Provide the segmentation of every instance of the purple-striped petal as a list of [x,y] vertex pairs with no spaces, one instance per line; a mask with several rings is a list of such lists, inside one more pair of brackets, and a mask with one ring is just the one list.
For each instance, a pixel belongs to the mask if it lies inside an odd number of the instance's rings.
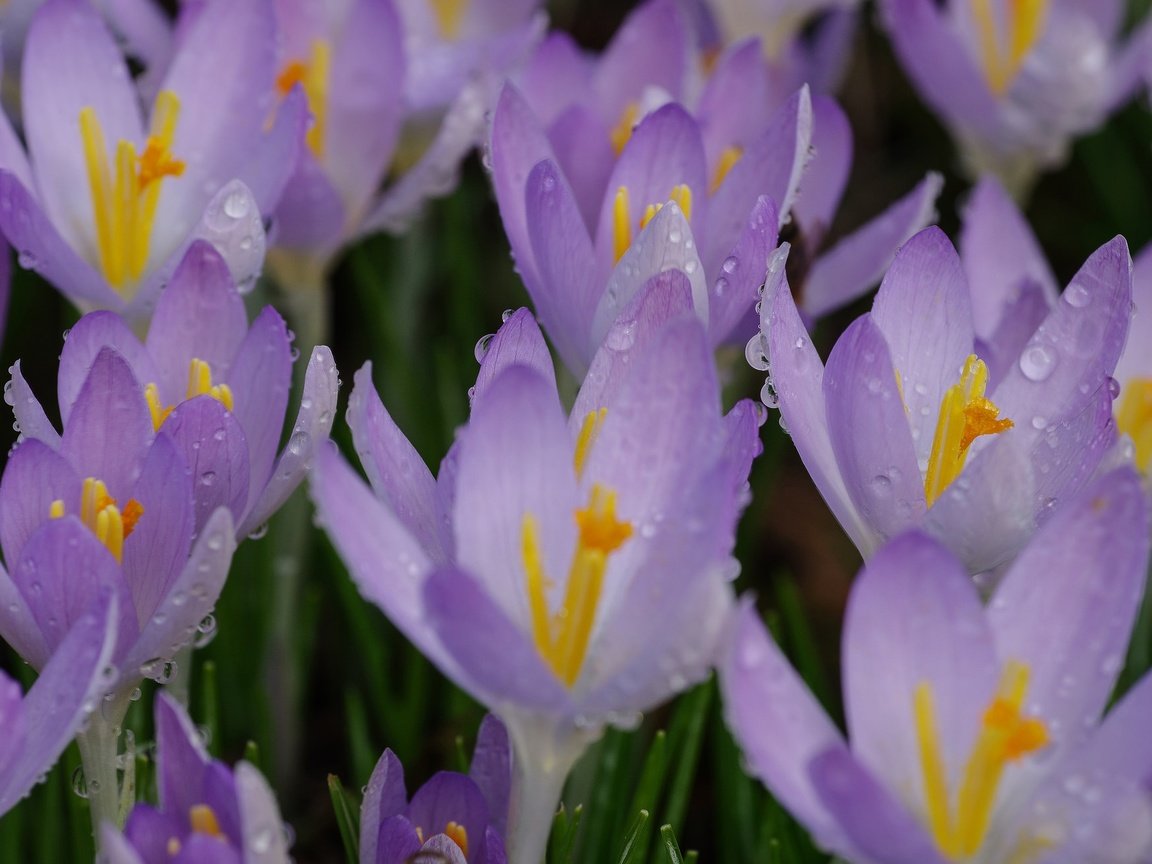
[[609,120],[621,116],[627,104],[649,87],[662,89],[674,98],[681,96],[687,71],[687,34],[677,4],[671,0],[656,0],[639,5],[623,22],[595,67],[591,88],[597,103],[607,112]]
[[812,98],[812,135],[811,144],[814,154],[801,181],[800,191],[794,207],[794,214],[807,242],[815,246],[819,244],[825,232],[831,224],[842,196],[852,164],[853,144],[852,130],[846,115],[834,100],[827,96],[817,95]]
[[[67,427],[73,407],[94,364],[102,349],[111,348],[126,362],[136,380],[142,385],[157,381],[158,372],[150,354],[121,316],[111,312],[94,312],[84,316],[68,331],[61,354],[57,382],[58,401],[63,424]],[[183,380],[187,381],[187,365],[185,367]]]
[[65,501],[65,508],[72,509],[79,506],[81,481],[69,462],[43,442],[35,439],[28,439],[18,445],[9,458],[0,481],[0,545],[3,549],[4,558],[11,566],[18,560],[20,552],[28,538],[49,516],[52,503],[57,500]]
[[469,769],[469,776],[483,794],[488,806],[490,823],[501,837],[505,835],[510,796],[510,788],[512,773],[510,742],[506,727],[495,715],[487,714],[482,721],[477,735],[477,739]]
[[547,133],[555,155],[555,159],[570,184],[585,226],[589,232],[593,229],[616,161],[611,142],[611,133],[597,112],[591,106],[573,105],[556,119],[548,128]]
[[441,771],[435,774],[414,793],[404,815],[414,824],[423,827],[426,832],[440,831],[451,821],[463,827],[467,838],[481,838],[490,819],[488,806],[480,790],[468,776],[451,771]]
[[162,691],[156,694],[154,706],[156,737],[156,780],[160,806],[167,812],[183,816],[191,806],[200,803],[205,773],[211,761],[198,731],[184,708],[169,695]]
[[754,308],[759,299],[769,259],[776,246],[778,218],[775,206],[770,198],[761,196],[757,201],[736,244],[715,268],[706,266],[706,272],[711,275],[719,271],[709,289],[709,313],[708,322],[711,341],[715,344],[731,340],[742,342],[755,333],[758,321]]
[[360,812],[360,842],[361,860],[375,864],[380,860],[377,855],[378,840],[383,822],[403,812],[407,804],[403,767],[400,761],[390,749],[385,749],[377,763],[366,786]]
[[513,365],[521,365],[536,369],[545,379],[555,379],[555,370],[550,353],[534,317],[528,309],[522,308],[512,313],[504,322],[488,344],[480,366],[472,396],[472,405],[482,398],[491,384],[504,370]]

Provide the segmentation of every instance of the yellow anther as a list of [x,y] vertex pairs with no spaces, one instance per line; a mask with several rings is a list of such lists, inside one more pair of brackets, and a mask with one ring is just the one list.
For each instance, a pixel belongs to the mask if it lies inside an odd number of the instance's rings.
[[212,808],[206,804],[195,804],[189,810],[189,821],[192,832],[220,838],[222,834],[217,817]]
[[425,841],[424,834],[421,826],[416,826],[415,831],[417,835],[418,840],[422,845]]
[[55,499],[50,505],[49,516],[52,519],[61,519],[65,514],[65,506],[63,500],[59,499]]
[[710,185],[710,194],[714,194],[721,186],[731,170],[743,155],[743,149],[737,146],[729,146],[722,151],[717,162]]
[[182,845],[178,837],[172,836],[168,841],[166,845],[166,852],[170,857],[174,857],[178,855],[182,849]]
[[[627,186],[619,186],[615,195],[613,207],[613,227],[614,261],[618,262],[631,245],[633,237],[632,232],[629,191]],[[690,187],[685,184],[678,184],[670,190],[668,200],[675,202],[683,213],[685,219],[691,219],[692,195]],[[664,203],[648,203],[645,208],[638,222],[638,229],[642,231],[662,208]]]
[[191,399],[201,395],[208,395],[220,402],[227,410],[232,411],[234,407],[234,402],[232,392],[227,384],[213,385],[211,369],[208,363],[194,357],[190,363],[188,385],[186,393],[186,399]]
[[[978,36],[981,63],[990,87],[996,95],[1002,94],[1016,77],[1027,55],[1041,34],[1045,21],[1049,0],[1008,0],[1004,5],[1005,20],[999,21],[991,0],[972,0],[972,8]],[[1006,34],[1001,35],[1001,25],[1007,30]]]
[[1152,378],[1131,379],[1124,384],[1116,416],[1117,424],[1120,431],[1128,435],[1133,442],[1135,463],[1141,472],[1148,473],[1152,460]]
[[282,69],[276,80],[276,87],[281,96],[285,96],[298,84],[302,85],[312,117],[312,124],[306,134],[306,142],[318,160],[324,154],[331,59],[331,45],[326,39],[315,39],[312,44],[308,61],[297,59],[288,62]]
[[[931,685],[924,681],[916,688],[913,705],[929,829],[940,851],[950,859],[965,859],[979,852],[987,834],[1000,783],[1007,765],[1040,750],[1049,743],[1048,729],[1040,719],[1021,714],[1029,678],[1029,668],[1023,663],[1010,662],[1005,665],[998,690],[984,713],[979,731],[954,794],[950,790],[937,729]],[[1025,844],[1021,851],[1026,852],[1032,847]]]
[[463,825],[454,821],[449,821],[443,833],[451,839],[459,847],[466,859],[468,852],[468,837],[466,829]]
[[574,456],[574,465],[577,477],[581,476],[592,446],[595,441],[607,412],[607,408],[602,408],[588,412],[585,416],[576,442]]
[[625,107],[617,123],[610,132],[610,139],[615,155],[619,156],[631,137],[639,116],[639,105],[635,102],[630,102]]
[[525,514],[522,524],[522,553],[527,581],[527,589],[534,640],[541,656],[558,677],[570,688],[577,680],[586,654],[598,606],[609,556],[620,548],[632,535],[632,525],[616,518],[616,493],[596,483],[591,490],[588,506],[576,511],[575,518],[579,529],[577,543],[571,561],[564,597],[557,612],[550,616],[545,592],[548,585],[539,548],[538,529],[535,519],[531,514]]
[[111,166],[101,125],[93,107],[85,107],[79,114],[80,131],[87,171],[96,237],[96,251],[102,273],[111,286],[122,291],[141,277],[147,264],[151,236],[164,178],[181,176],[186,168],[184,162],[174,157],[171,152],[180,108],[178,97],[170,91],[163,91],[157,96],[150,133],[138,158],[135,143],[124,140],[117,141]]
[[959,381],[946,391],[942,400],[925,479],[925,492],[928,505],[932,506],[942,493],[960,474],[965,464],[969,447],[977,437],[1004,432],[1015,425],[1012,420],[999,417],[999,408],[985,396],[988,375],[986,365],[973,354],[966,359]]
[[[118,561],[122,561],[124,540],[132,533],[144,511],[139,501],[131,498],[126,504],[123,512],[118,508],[116,499],[111,497],[102,481],[90,477],[85,479],[82,486],[80,508],[80,519]],[[50,506],[50,518],[61,518],[65,513],[65,503],[58,498]]]
[[632,241],[631,218],[629,204],[629,193],[627,187],[620,185],[615,194],[613,209],[613,225],[614,261],[618,262],[630,246]]
[[154,429],[154,431],[158,431],[173,410],[173,406],[165,406],[160,399],[157,384],[151,383],[145,387],[145,396],[149,409]]
[[455,40],[459,35],[464,15],[468,7],[468,0],[428,0],[435,17],[442,37],[447,40]]

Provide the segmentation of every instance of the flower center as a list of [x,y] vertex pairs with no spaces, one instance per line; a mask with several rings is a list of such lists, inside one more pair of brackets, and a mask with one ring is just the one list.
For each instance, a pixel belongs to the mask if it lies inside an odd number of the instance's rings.
[[[614,262],[618,262],[631,245],[633,237],[632,221],[628,188],[620,185],[614,198],[613,219]],[[668,200],[675,202],[680,208],[687,220],[691,218],[692,195],[690,187],[685,184],[678,184],[669,191]],[[660,203],[650,203],[645,208],[637,224],[639,230],[643,230],[664,204]]]
[[321,159],[323,155],[326,131],[326,121],[331,55],[331,44],[325,39],[315,39],[312,44],[310,57],[306,60],[295,59],[285,65],[277,78],[276,88],[283,99],[296,84],[302,85],[314,121],[306,134],[306,142],[316,158]]
[[443,38],[450,41],[454,40],[458,37],[465,12],[468,6],[468,0],[428,0],[435,17],[438,27]]
[[[226,383],[213,384],[210,364],[194,357],[190,363],[188,384],[185,396],[187,400],[203,395],[208,395],[220,402],[229,412],[233,411],[234,404],[232,391]],[[145,396],[151,415],[154,431],[158,431],[175,407],[161,402],[158,388],[155,383],[149,383],[145,389]]]
[[992,0],[971,0],[978,35],[981,64],[990,87],[998,96],[1005,91],[1019,72],[1025,57],[1040,36],[1045,19],[1049,0],[1006,0],[1003,5],[1003,20],[999,21]]
[[[222,837],[223,833],[220,828],[217,816],[212,808],[206,804],[197,804],[189,808],[189,818],[190,832],[194,834],[200,834],[213,837]],[[181,852],[182,845],[178,837],[173,836],[168,840],[166,851],[170,857],[175,857]]]
[[[129,499],[122,512],[117,505],[117,500],[109,495],[107,488],[103,481],[90,477],[83,481],[80,506],[80,519],[112,554],[118,562],[122,562],[124,540],[131,534],[145,510],[137,499]],[[49,514],[52,519],[62,518],[66,514],[65,503],[61,498],[51,502]]]
[[154,220],[164,179],[182,176],[186,164],[171,153],[180,107],[179,98],[172,91],[162,91],[157,97],[150,130],[143,152],[137,155],[135,143],[121,139],[116,146],[114,164],[110,164],[102,128],[93,108],[87,106],[80,112],[79,123],[87,169],[100,268],[107,282],[120,291],[140,278],[147,263]]
[[1030,670],[1026,664],[1010,661],[1005,665],[997,692],[984,713],[980,729],[965,766],[960,784],[953,790],[950,785],[939,739],[932,688],[929,682],[921,682],[915,690],[913,705],[929,829],[940,851],[951,860],[960,860],[978,853],[987,834],[998,790],[1007,765],[1041,749],[1049,743],[1047,727],[1037,718],[1023,715],[1021,711],[1028,686]]
[[1129,381],[1124,385],[1116,419],[1120,431],[1128,435],[1133,441],[1136,466],[1145,474],[1152,463],[1152,378],[1137,378]]
[[947,390],[942,400],[925,479],[925,491],[928,507],[932,506],[942,493],[960,474],[964,466],[970,445],[977,437],[1001,433],[1014,426],[1013,420],[999,417],[999,408],[985,395],[988,373],[985,363],[972,353],[966,360],[959,381]]

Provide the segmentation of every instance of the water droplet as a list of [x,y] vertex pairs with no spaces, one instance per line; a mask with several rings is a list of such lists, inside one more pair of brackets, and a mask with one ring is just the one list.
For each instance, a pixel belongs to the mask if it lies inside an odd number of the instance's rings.
[[617,322],[611,329],[605,338],[606,346],[615,351],[626,351],[634,345],[636,328],[634,320],[624,322]]
[[1121,386],[1117,379],[1109,376],[1107,385],[1111,398],[1114,400],[1119,397],[1121,390]]
[[249,539],[255,540],[259,540],[266,536],[268,532],[268,523],[263,523],[252,530],[249,535]]
[[490,348],[491,343],[496,334],[486,334],[477,341],[474,348],[474,355],[477,362],[482,363]]
[[760,399],[764,406],[770,409],[775,409],[779,407],[779,399],[772,379],[769,378],[765,380],[760,392]]
[[1073,282],[1067,287],[1063,293],[1063,299],[1073,307],[1080,308],[1087,306],[1091,300],[1091,295],[1087,287],[1078,282]]
[[870,481],[869,485],[874,495],[882,497],[891,494],[892,478],[887,474],[882,473],[874,476]]
[[89,789],[82,766],[77,766],[74,771],[71,778],[71,784],[73,792],[76,796],[85,799],[89,798]]
[[770,367],[769,360],[763,338],[761,334],[757,333],[747,341],[745,348],[745,358],[749,365],[755,370],[765,372],[769,371]]
[[721,266],[723,272],[730,275],[737,270],[739,263],[737,258],[733,256],[728,256],[723,262]]
[[503,311],[501,315],[501,319],[503,323],[507,323],[514,314],[516,310],[509,308]]
[[1051,374],[1056,364],[1056,355],[1054,349],[1041,345],[1034,345],[1025,349],[1019,360],[1019,366],[1021,371],[1027,379],[1036,382],[1046,380]]
[[202,473],[199,479],[200,484],[204,486],[209,486],[213,485],[216,479],[216,473],[210,470]]
[[1044,430],[1047,426],[1047,420],[1043,416],[1037,415],[1032,418],[1031,424],[1034,429],[1039,430]]
[[224,213],[233,219],[240,219],[246,216],[249,211],[249,201],[247,196],[242,191],[238,190],[228,195],[223,204],[223,209]]

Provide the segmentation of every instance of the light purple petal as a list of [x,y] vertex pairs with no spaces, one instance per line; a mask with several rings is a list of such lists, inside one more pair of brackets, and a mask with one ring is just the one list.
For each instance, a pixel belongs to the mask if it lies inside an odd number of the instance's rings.
[[845,746],[835,746],[813,759],[810,767],[811,779],[824,805],[837,821],[851,843],[849,856],[858,860],[881,861],[885,864],[946,864],[932,840],[918,821],[857,761]]
[[296,170],[290,178],[279,201],[276,216],[275,244],[278,248],[323,255],[329,254],[342,240],[349,215],[339,192],[310,151],[300,155]]
[[18,586],[4,568],[0,566],[0,635],[22,659],[34,668],[42,668],[49,658],[50,650],[28,604]]
[[[328,346],[317,346],[310,357],[305,375],[300,407],[286,447],[277,461],[274,472],[262,494],[251,507],[249,514],[239,528],[241,533],[250,532],[268,520],[289,497],[310,470],[318,447],[328,439],[335,416],[339,385],[338,372]],[[250,486],[250,497],[256,493]]]
[[184,707],[166,692],[156,692],[154,703],[156,739],[156,783],[160,806],[167,812],[183,816],[190,807],[203,801],[196,800],[202,790],[205,772],[208,767],[210,759],[200,735]]
[[1146,246],[1136,257],[1133,264],[1133,299],[1134,307],[1128,339],[1114,374],[1123,387],[1135,378],[1152,376],[1152,335],[1152,297],[1152,246]]
[[817,258],[810,269],[803,286],[801,305],[807,315],[818,318],[858,298],[878,282],[887,270],[900,247],[935,218],[935,202],[943,184],[943,177],[931,171],[913,190]]
[[60,443],[60,434],[48,419],[43,407],[32,391],[23,375],[20,361],[16,360],[11,369],[11,385],[10,392],[15,423],[24,438],[39,440],[56,450]]
[[233,393],[234,403],[233,412],[243,428],[248,442],[251,473],[249,490],[263,490],[270,480],[284,421],[291,381],[291,348],[284,319],[273,309],[267,306],[253,323],[233,362],[227,381]]
[[612,118],[619,117],[630,100],[635,100],[647,87],[658,88],[677,98],[681,95],[685,82],[688,60],[688,36],[677,5],[669,0],[657,0],[639,5],[624,21],[596,65],[591,88],[596,100]]
[[61,352],[57,387],[60,412],[63,424],[67,427],[75,403],[102,349],[111,348],[126,362],[137,382],[144,386],[157,380],[157,371],[151,356],[121,316],[111,312],[94,312],[84,316],[69,330]]
[[566,108],[586,97],[593,64],[592,58],[586,55],[570,35],[560,30],[553,30],[542,40],[517,77],[517,84],[524,99],[543,123],[551,123]]
[[897,254],[877,294],[871,315],[888,347],[894,375],[901,385],[899,390],[919,464],[926,464],[931,452],[941,404],[946,391],[958,381],[966,359],[972,353],[974,338],[968,288],[959,258],[945,234],[934,226],[923,230],[905,244]]
[[555,371],[550,353],[535,319],[529,310],[522,308],[512,313],[502,324],[487,346],[480,368],[472,397],[472,405],[482,398],[490,385],[510,365],[523,365],[535,369],[546,379],[555,379]]
[[380,607],[396,627],[430,659],[446,671],[455,668],[424,619],[421,589],[425,575],[431,565],[426,553],[390,510],[377,499],[332,445],[321,449],[310,487],[319,518],[363,596]]
[[0,813],[6,812],[26,795],[57,759],[91,711],[98,704],[111,681],[107,673],[115,643],[117,628],[117,610],[113,595],[109,592],[99,596],[87,612],[77,619],[27,694],[20,709],[27,720],[27,733],[14,763],[6,766],[0,793]]
[[714,177],[721,154],[728,147],[747,147],[761,129],[772,108],[767,68],[759,40],[750,38],[729,47],[720,57],[705,82],[694,112],[700,122],[703,133],[707,163]]
[[434,861],[446,864],[467,864],[467,859],[455,841],[444,834],[437,834],[428,839],[421,848],[421,853]]
[[486,714],[480,726],[475,747],[469,769],[469,776],[481,791],[488,805],[490,821],[501,838],[505,835],[512,773],[510,742],[506,727],[495,715]]
[[246,852],[244,858],[245,864],[279,864],[288,859],[288,845],[287,836],[273,792],[260,771],[247,762],[239,762],[235,770],[236,788],[240,811],[243,836],[241,841]]
[[845,710],[852,747],[861,764],[889,789],[897,790],[909,800],[924,801],[923,780],[915,706],[918,687],[929,685],[943,761],[948,778],[961,778],[984,712],[994,692],[1000,668],[981,602],[965,568],[938,542],[914,531],[894,539],[878,550],[858,577],[846,612],[842,650]]
[[751,773],[758,777],[823,846],[835,846],[840,840],[840,830],[821,801],[809,775],[808,764],[818,754],[842,742],[842,736],[768,634],[752,602],[746,598],[734,624],[729,648],[718,669],[727,723],[744,752]]
[[590,233],[594,226],[616,159],[611,142],[611,133],[595,110],[585,105],[574,105],[564,112],[549,126],[547,135],[555,153],[555,159],[570,184],[584,223]]
[[1053,303],[1043,286],[1036,282],[1027,279],[1018,284],[1015,295],[1003,305],[998,325],[987,341],[977,339],[976,352],[986,363],[989,373],[988,389],[994,390],[1005,377],[1010,367],[1017,362],[1028,342],[1047,316]]
[[825,501],[844,529],[859,549],[870,549],[876,541],[874,531],[865,524],[850,497],[840,472],[828,428],[823,387],[825,369],[796,308],[785,274],[786,245],[782,247],[769,265],[762,305],[761,334],[767,345],[771,366],[771,379],[777,396],[781,417],[805,466]]
[[[235,284],[242,286],[253,285],[262,272],[267,240],[261,211],[253,190],[237,178],[222,185],[202,209],[197,211],[198,221],[185,236],[184,248],[196,240],[202,240],[211,244],[225,259]],[[174,268],[184,253],[178,248],[166,263],[165,268]],[[139,293],[144,294],[145,289],[141,288]]]
[[[191,642],[201,621],[213,610],[227,575],[235,547],[234,528],[230,514],[226,508],[220,508],[209,520],[196,542],[181,573],[170,587],[121,666],[125,670],[137,670],[159,658],[171,659],[181,647]],[[121,687],[130,686],[132,681],[121,681]]]
[[862,316],[845,331],[831,351],[823,381],[829,437],[847,492],[863,520],[884,539],[919,521],[926,508],[924,485],[917,462],[916,445],[912,438],[891,355],[881,330],[870,316]]
[[973,322],[977,335],[989,338],[1008,314],[1007,308],[1019,291],[1027,284],[1038,285],[1049,302],[1054,304],[1058,292],[1056,281],[1035,236],[1023,215],[996,179],[990,176],[982,179],[972,192],[965,210],[959,245],[964,268],[971,289]]
[[795,203],[794,214],[807,242],[817,246],[832,222],[844,191],[852,164],[853,144],[852,130],[846,115],[834,100],[826,96],[817,95],[812,98],[812,136],[811,143],[814,153],[801,181],[800,191]]
[[[756,332],[758,322],[754,307],[760,296],[760,289],[764,282],[769,259],[776,246],[778,218],[772,199],[762,196],[757,201],[736,244],[718,266],[719,271],[709,290],[709,329],[711,341],[715,344],[734,338],[741,342]],[[717,271],[705,268],[710,275]]]
[[404,815],[417,826],[425,826],[428,831],[437,831],[450,822],[455,822],[463,827],[469,839],[482,837],[490,819],[487,803],[479,788],[468,776],[453,771],[440,771],[435,774],[414,793]]
[[390,749],[386,749],[378,761],[366,786],[360,812],[360,859],[367,862],[378,862],[377,845],[382,821],[402,813],[407,804],[407,794],[405,788],[402,764]]
[[578,374],[585,366],[593,349],[593,315],[600,292],[593,267],[593,247],[567,181],[553,163],[545,161],[535,166],[529,175],[525,192],[529,239],[539,281],[535,284],[526,282],[540,321],[551,337],[565,363]]
[[100,843],[101,854],[107,860],[108,864],[147,864],[130,842],[110,822],[105,822],[101,828]]
[[453,516],[456,540],[456,561],[482,583],[506,616],[515,621],[529,621],[522,541],[524,518],[530,514],[535,521],[543,571],[556,581],[567,572],[577,530],[572,515],[578,505],[572,445],[554,382],[525,367],[510,367],[491,385],[485,397],[476,405],[469,425],[461,431],[457,465],[457,492]]
[[29,438],[16,447],[9,458],[0,482],[0,537],[5,559],[11,567],[19,558],[20,552],[28,538],[49,516],[51,505],[57,499],[64,501],[66,508],[73,509],[79,506],[81,480],[66,460],[43,442]]
[[447,568],[432,572],[424,584],[425,613],[427,620],[459,669],[453,680],[482,703],[494,706],[514,704],[537,712],[558,713],[568,709],[571,698],[560,680],[544,662],[529,634],[509,618],[482,585],[462,570]]
[[404,816],[393,816],[380,823],[375,843],[376,857],[370,860],[378,864],[393,864],[393,862],[407,862],[420,851],[422,845],[414,827]]
[[189,247],[168,286],[160,295],[149,327],[146,346],[156,365],[160,392],[171,404],[185,397],[191,360],[197,358],[209,364],[214,382],[227,380],[230,366],[247,332],[247,314],[227,266],[215,248],[203,241],[197,241]]
[[415,448],[391,418],[372,383],[370,362],[356,372],[354,389],[349,399],[347,421],[352,432],[354,445],[362,466],[377,496],[432,560],[446,563],[448,557],[442,543],[440,519],[436,504],[436,481]]
[[1005,577],[989,608],[989,618],[1001,657],[1027,664],[1031,672],[1027,700],[1030,711],[1042,718],[1056,747],[1071,746],[1083,739],[1102,712],[1124,662],[1126,647],[1143,589],[1149,548],[1148,506],[1137,473],[1126,467],[1103,477],[1071,502],[1062,507],[1037,533]]

